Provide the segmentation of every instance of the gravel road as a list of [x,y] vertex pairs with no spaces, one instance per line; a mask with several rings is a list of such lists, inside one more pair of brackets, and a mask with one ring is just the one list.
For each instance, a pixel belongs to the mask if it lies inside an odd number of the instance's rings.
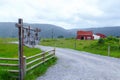
[[[57,64],[49,68],[47,72],[42,76],[37,78],[37,80],[120,80],[120,59],[114,58],[103,56],[92,54],[86,52],[73,50],[71,49],[56,48],[56,55],[58,58]],[[43,50],[49,50],[53,48],[50,47],[40,46],[36,46],[42,49]]]

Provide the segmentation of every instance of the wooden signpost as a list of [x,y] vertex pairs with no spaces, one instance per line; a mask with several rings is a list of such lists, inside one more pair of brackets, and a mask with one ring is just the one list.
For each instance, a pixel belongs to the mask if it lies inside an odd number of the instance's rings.
[[23,50],[23,46],[25,45],[29,47],[33,46],[31,47],[33,47],[38,44],[39,44],[40,37],[39,39],[38,35],[39,37],[38,32],[40,32],[40,29],[36,28],[37,29],[31,29],[29,25],[27,28],[23,26],[23,19],[18,19],[18,24],[17,22],[16,26],[18,29],[19,43],[19,53],[18,51],[19,59],[19,80],[23,80],[24,78],[24,71],[25,73],[24,68],[24,59],[23,55],[24,57]]

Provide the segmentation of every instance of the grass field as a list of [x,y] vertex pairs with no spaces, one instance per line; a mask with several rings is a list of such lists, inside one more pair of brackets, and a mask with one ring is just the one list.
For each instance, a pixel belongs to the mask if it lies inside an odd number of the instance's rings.
[[[18,44],[13,44],[8,42],[14,41],[18,41],[17,40],[16,38],[3,38],[5,39],[1,38],[0,39],[0,57],[7,58],[18,58]],[[28,72],[25,78],[25,80],[34,80],[39,76],[46,72],[46,71],[49,67],[50,66],[54,64],[55,64],[56,60],[56,58],[54,58],[46,62],[46,64],[41,65],[35,69],[30,71],[29,70],[29,74]],[[16,80],[16,78],[13,78],[10,76],[17,75],[19,74],[8,73],[8,72],[4,70],[7,69],[5,70],[10,69],[16,69],[17,71],[18,67],[17,68],[15,67],[10,67],[6,66],[8,67],[2,66],[0,66],[0,80]],[[29,56],[33,56],[34,55],[42,52],[40,49],[36,48],[29,48],[25,46],[24,47],[24,56],[29,57]],[[15,64],[19,62],[16,61],[12,62],[14,61],[7,61],[1,60],[0,63],[10,63]]]
[[108,46],[109,44],[111,48],[110,51],[110,55],[111,57],[115,57],[120,58],[120,50],[119,46],[120,47],[118,38],[117,40],[113,38],[113,41],[110,37],[110,39],[105,39],[104,41],[106,42],[103,44],[98,44],[98,40],[82,40],[68,39],[54,39],[56,40],[48,39],[44,39],[41,41],[41,45],[49,46],[53,46],[65,48],[69,48],[77,50],[82,51],[90,52],[96,54],[103,55],[107,56],[108,54]]
[[[0,57],[4,57],[8,58],[6,57],[11,58],[18,58],[18,44],[13,44],[8,42],[14,41],[18,40],[15,38],[11,39],[13,38],[3,38],[5,39],[0,39]],[[36,48],[29,48],[25,46],[24,47],[24,56],[26,56],[26,57],[34,55],[41,52],[41,50]]]

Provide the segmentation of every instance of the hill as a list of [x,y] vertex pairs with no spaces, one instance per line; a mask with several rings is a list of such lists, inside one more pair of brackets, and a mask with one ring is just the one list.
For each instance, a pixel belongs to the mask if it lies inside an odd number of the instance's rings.
[[120,36],[120,26],[113,26],[109,27],[105,27],[97,28],[93,28],[79,29],[70,29],[69,31],[73,34],[75,35],[78,30],[86,30],[93,31],[93,33],[101,33],[106,35],[107,36]]
[[[65,30],[65,29],[58,26],[53,25],[49,24],[31,24],[25,23],[25,25],[29,25],[33,28],[40,28],[41,29],[40,36],[43,38],[51,38],[53,34],[54,39],[55,38],[59,36],[69,37],[73,37],[75,35],[71,34],[68,30]],[[18,32],[16,31],[19,30],[15,27],[15,23],[7,22],[1,22],[0,25],[0,37],[17,37]]]
[[[34,28],[39,28],[41,29],[40,36],[43,38],[52,38],[52,36],[55,38],[59,36],[64,36],[65,38],[74,37],[75,37],[77,31],[80,30],[89,30],[94,32],[95,33],[102,33],[106,35],[107,36],[120,36],[120,26],[105,27],[99,28],[93,28],[79,29],[71,29],[67,30],[58,26],[49,24],[31,24],[25,23],[25,25],[29,25]],[[17,37],[18,32],[16,31],[19,30],[15,27],[15,23],[13,22],[0,22],[0,37]]]

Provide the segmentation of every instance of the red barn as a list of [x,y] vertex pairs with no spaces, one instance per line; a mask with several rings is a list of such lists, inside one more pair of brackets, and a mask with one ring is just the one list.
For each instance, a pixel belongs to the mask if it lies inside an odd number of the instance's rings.
[[93,32],[91,31],[85,31],[79,30],[81,31],[77,31],[77,39],[84,40],[93,40],[94,39],[93,34]]
[[100,33],[96,33],[96,35],[100,36],[100,38],[105,38],[106,36],[105,35]]

